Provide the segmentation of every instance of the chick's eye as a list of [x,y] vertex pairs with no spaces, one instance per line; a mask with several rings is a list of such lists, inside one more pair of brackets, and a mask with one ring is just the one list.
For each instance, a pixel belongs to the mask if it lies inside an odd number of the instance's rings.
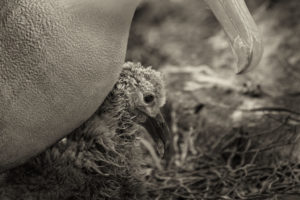
[[144,102],[148,104],[153,102],[154,100],[154,95],[150,94],[149,94],[145,96],[144,97]]

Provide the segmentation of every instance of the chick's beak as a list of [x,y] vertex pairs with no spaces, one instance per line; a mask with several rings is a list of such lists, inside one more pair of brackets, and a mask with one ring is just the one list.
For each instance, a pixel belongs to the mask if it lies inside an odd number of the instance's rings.
[[232,48],[237,60],[237,69],[236,71],[238,74],[248,70],[249,69],[256,66],[260,62],[263,52],[263,47],[261,38],[257,27],[244,1],[245,0],[204,0],[208,5],[216,17],[219,21],[226,33],[229,38]]
[[162,142],[164,146],[164,155],[163,157],[169,159],[172,153],[172,136],[170,131],[166,123],[164,118],[161,113],[160,111],[156,116],[157,117],[152,117],[148,115],[146,121],[141,124],[148,132],[151,136],[154,141],[158,146],[160,140]]

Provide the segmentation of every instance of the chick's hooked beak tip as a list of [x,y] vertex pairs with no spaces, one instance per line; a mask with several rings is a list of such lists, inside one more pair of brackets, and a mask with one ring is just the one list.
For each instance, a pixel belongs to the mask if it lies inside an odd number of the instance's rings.
[[160,111],[155,117],[152,117],[148,115],[146,121],[141,124],[148,132],[151,136],[154,142],[158,145],[160,141],[163,143],[164,147],[164,155],[163,157],[168,159],[168,158],[172,152],[171,150],[172,140],[172,136],[168,126],[166,123],[164,118]]

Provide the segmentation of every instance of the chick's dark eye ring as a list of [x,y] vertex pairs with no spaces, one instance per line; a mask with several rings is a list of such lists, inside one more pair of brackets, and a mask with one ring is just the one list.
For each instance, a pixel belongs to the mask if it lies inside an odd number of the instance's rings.
[[144,102],[148,104],[153,102],[154,100],[154,95],[152,94],[147,94],[149,95],[145,95],[144,98]]

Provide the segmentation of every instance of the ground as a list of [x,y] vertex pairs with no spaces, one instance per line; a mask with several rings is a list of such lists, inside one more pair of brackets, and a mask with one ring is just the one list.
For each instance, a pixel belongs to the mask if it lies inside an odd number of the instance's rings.
[[[300,149],[298,144],[300,121],[300,25],[298,21],[300,17],[300,2],[296,0],[282,1],[263,0],[247,1],[249,7],[262,34],[264,45],[264,56],[259,66],[246,74],[238,76],[234,74],[234,59],[226,38],[218,23],[202,1],[196,0],[169,0],[161,1],[149,0],[140,7],[136,14],[130,36],[127,56],[127,60],[140,62],[144,65],[150,65],[164,73],[167,85],[168,102],[165,108],[165,114],[175,138],[181,146],[181,158],[177,162],[187,159],[189,154],[205,153],[213,151],[218,140],[229,134],[250,135],[257,143],[256,149],[279,155],[282,162],[298,163]],[[263,159],[271,161],[274,157],[270,156]]]

